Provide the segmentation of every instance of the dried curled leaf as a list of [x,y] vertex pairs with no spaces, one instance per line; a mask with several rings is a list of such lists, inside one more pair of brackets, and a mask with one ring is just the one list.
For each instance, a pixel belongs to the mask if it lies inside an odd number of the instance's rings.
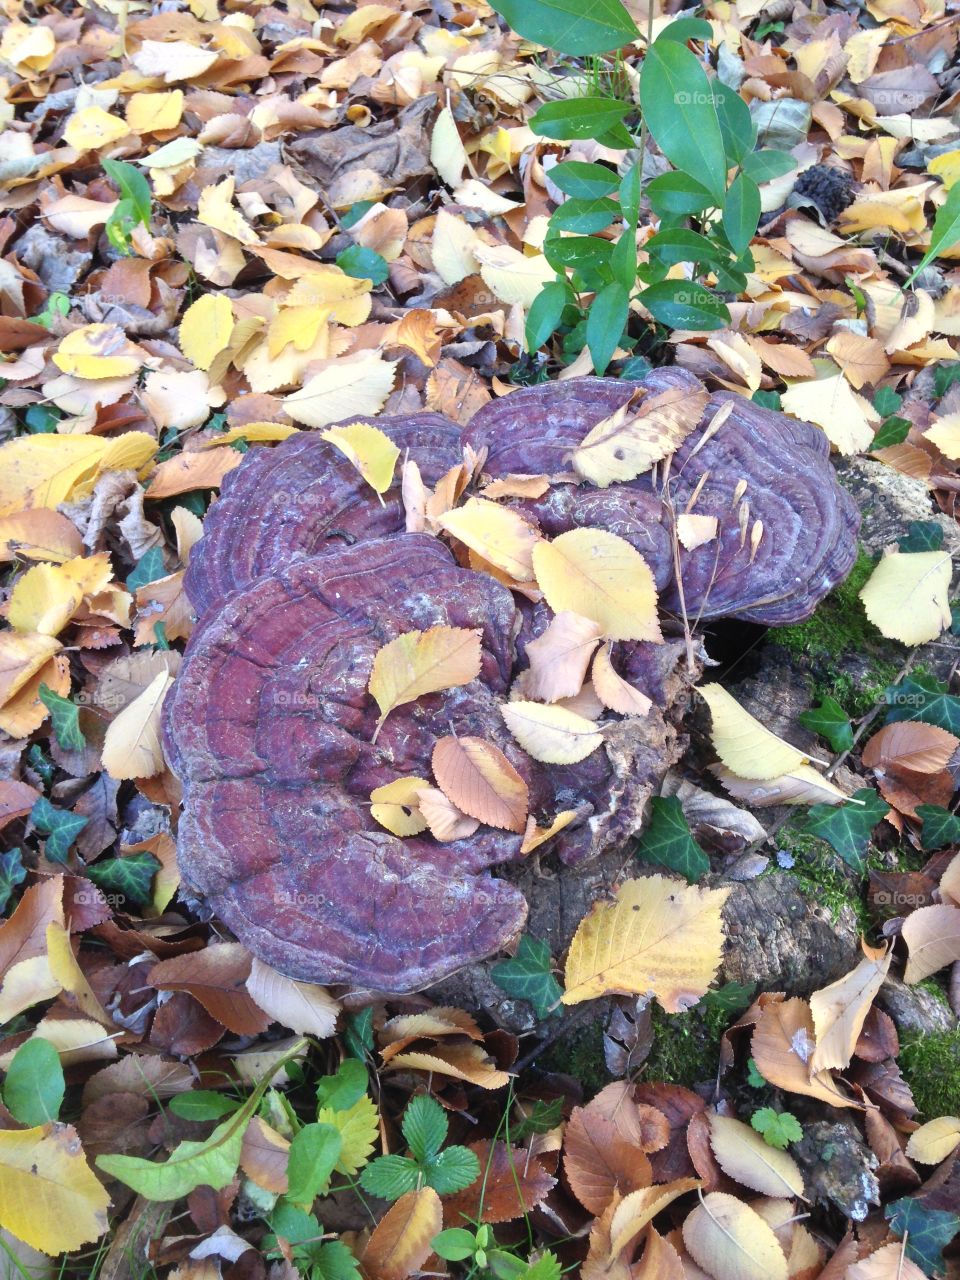
[[412,631],[403,633],[382,647],[375,656],[368,686],[381,711],[377,727],[377,733],[389,713],[398,706],[415,700],[423,695],[466,684],[479,675],[481,663],[480,630],[437,626],[425,631]]
[[721,686],[715,683],[701,686],[699,691],[711,710],[713,744],[722,762],[740,778],[767,780],[791,772],[808,763],[808,757],[796,748],[774,735],[748,712]]
[[501,750],[494,745],[478,737],[456,737],[451,735],[437,741],[432,754],[432,766],[435,778],[444,794],[464,813],[488,825],[519,833],[524,832],[529,804],[529,795],[526,783]]
[[609,993],[654,995],[667,1012],[678,1012],[695,1004],[707,990],[720,963],[724,935],[721,912],[730,889],[716,890],[687,885],[658,875],[623,883],[614,902],[598,902],[580,924],[570,946],[566,966],[564,1004],[573,1004]]
[[442,842],[449,842],[467,838],[475,832],[479,826],[479,820],[464,813],[438,788],[426,787],[416,792],[420,814],[426,822],[434,838]]
[[960,958],[960,908],[944,903],[919,908],[908,915],[901,930],[901,935],[908,948],[908,959],[903,980],[909,984],[920,981]]
[[537,581],[549,605],[555,612],[572,611],[597,623],[608,638],[618,640],[643,640],[660,642],[662,638],[657,613],[657,592],[652,572],[642,556],[624,539],[605,530],[580,527],[561,534],[551,542],[539,541],[533,549],[533,564]]
[[594,692],[606,708],[623,715],[646,716],[653,706],[651,699],[626,681],[614,670],[611,659],[611,645],[607,645],[598,652],[594,660],[591,674]]
[[890,967],[892,952],[890,947],[871,948],[864,945],[865,957],[853,970],[837,981],[810,996],[810,1006],[815,1028],[817,1044],[811,1060],[811,1069],[814,1073],[835,1068],[842,1069],[849,1064],[866,1017]]
[[572,612],[565,611],[557,614],[540,636],[527,644],[526,651],[530,664],[529,672],[522,679],[522,692],[531,699],[553,703],[563,698],[575,697],[582,687],[590,661],[601,635],[601,629],[595,622]]
[[572,764],[583,760],[600,746],[604,736],[592,722],[573,712],[557,706],[548,706],[528,701],[516,701],[502,706],[501,711],[508,728],[524,750],[537,761],[550,764]]

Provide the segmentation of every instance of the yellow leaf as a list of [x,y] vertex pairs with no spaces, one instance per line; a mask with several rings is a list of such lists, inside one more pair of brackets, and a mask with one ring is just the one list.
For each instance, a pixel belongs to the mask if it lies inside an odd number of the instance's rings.
[[707,345],[751,392],[759,389],[762,377],[760,357],[744,336],[738,333],[726,333],[725,335],[708,338]]
[[679,1012],[692,1006],[706,993],[721,961],[724,932],[720,913],[730,890],[706,889],[656,875],[622,883],[614,902],[598,901],[580,924],[570,946],[566,965],[564,1003],[570,1005],[612,993],[654,995],[667,1012]]
[[[0,730],[15,738],[25,737],[36,730],[48,716],[48,710],[40,700],[40,685],[44,684],[61,696],[68,696],[71,684],[69,662],[64,654],[57,654],[43,666],[11,697],[6,700],[0,710]],[[29,637],[36,640],[42,637]]]
[[604,736],[591,721],[564,708],[527,701],[515,701],[501,706],[501,712],[510,731],[526,752],[533,758],[543,763],[554,764],[572,764],[583,760],[601,745]]
[[345,455],[369,485],[380,495],[390,488],[400,451],[384,432],[364,422],[358,421],[347,425],[329,428],[322,433],[322,438],[334,445],[341,453]]
[[377,734],[391,710],[427,694],[467,684],[479,675],[481,663],[480,630],[437,626],[425,631],[417,630],[403,633],[380,649],[374,659],[368,689],[378,704],[381,714],[377,724]]
[[942,417],[930,428],[924,433],[925,438],[930,440],[943,455],[953,461],[960,460],[960,412]]
[[520,847],[520,853],[526,855],[534,850],[557,834],[572,822],[578,815],[577,810],[565,810],[558,813],[548,827],[538,827],[532,814],[528,817],[523,840]]
[[609,1253],[611,1259],[616,1259],[650,1222],[676,1198],[703,1185],[697,1179],[688,1177],[677,1179],[669,1183],[640,1188],[627,1194],[615,1205],[610,1222],[611,1243]]
[[321,1107],[317,1114],[317,1123],[332,1125],[340,1133],[342,1142],[340,1154],[335,1169],[340,1173],[353,1176],[367,1163],[379,1132],[379,1115],[376,1107],[368,1095],[364,1094],[356,1103],[344,1110],[337,1110],[330,1107]]
[[146,78],[163,78],[168,84],[180,81],[191,81],[211,68],[219,59],[219,52],[214,49],[204,49],[185,40],[147,40],[142,41],[138,50],[129,59],[135,69]]
[[941,178],[946,190],[950,190],[960,178],[960,150],[953,150],[933,157],[927,164],[927,173]]
[[0,1131],[0,1225],[31,1246],[52,1256],[77,1249],[98,1239],[107,1229],[107,1209],[110,1203],[109,1194],[89,1167],[76,1130],[70,1125],[52,1123],[28,1129]]
[[52,637],[45,635],[18,635],[6,631],[0,633],[0,705],[5,703],[25,686],[29,681],[60,649],[60,643]]
[[108,554],[89,557],[78,557],[61,565],[37,564],[18,580],[10,597],[8,620],[17,631],[56,635],[68,623],[82,603],[84,596],[102,591],[113,576]]
[[422,1267],[432,1249],[432,1240],[443,1227],[443,1210],[438,1194],[428,1186],[402,1195],[380,1221],[370,1237],[362,1256],[364,1274],[371,1280],[404,1280]]
[[865,958],[851,971],[830,985],[813,993],[809,1001],[816,1033],[816,1048],[811,1059],[811,1072],[845,1068],[850,1062],[866,1017],[890,967],[892,953],[890,947],[871,948],[864,945]]
[[948,598],[952,572],[950,555],[946,552],[931,551],[911,553],[896,553],[882,558],[859,594],[868,618],[885,636],[911,646],[935,640],[952,622]]
[[869,447],[881,418],[869,401],[852,390],[848,381],[839,371],[831,375],[829,370],[837,368],[829,361],[816,361],[818,372],[826,375],[790,387],[781,397],[783,409],[797,418],[810,421],[820,427],[841,454],[853,454]]
[[53,979],[59,983],[62,990],[61,1000],[71,1006],[79,1013],[101,1024],[112,1032],[116,1024],[106,1012],[92,989],[75,956],[67,928],[57,920],[51,920],[47,925],[46,938],[49,968]]
[[462,812],[488,825],[519,833],[524,832],[529,804],[529,795],[526,783],[501,750],[482,738],[451,735],[438,740],[432,754],[432,768],[439,787]]
[[653,575],[643,558],[625,539],[604,530],[581,527],[562,534],[551,542],[539,541],[533,549],[533,561],[537,582],[554,612],[571,611],[596,622],[609,639],[662,641],[657,612],[657,593]]
[[268,442],[281,441],[298,432],[298,428],[285,424],[266,422],[255,422],[234,426],[210,439],[202,442],[202,448],[214,448],[227,446],[238,440],[244,440],[250,442]]
[[530,581],[533,577],[532,550],[540,540],[539,532],[515,511],[483,498],[471,498],[463,506],[447,512],[436,521],[438,525],[485,559],[517,581]]
[[148,778],[160,773],[164,767],[164,759],[160,740],[160,717],[163,700],[174,679],[162,670],[146,689],[118,714],[107,729],[102,750],[102,764],[112,778],[122,779]]
[[125,377],[136,373],[144,362],[144,353],[128,341],[122,329],[116,324],[88,324],[67,334],[62,340],[52,358],[54,363],[64,372],[82,379],[94,380]]
[[741,778],[766,780],[788,773],[808,763],[808,756],[773,734],[751,715],[721,686],[715,683],[702,686],[699,691],[711,710],[713,745],[723,764]]
[[708,1115],[710,1126],[710,1140],[714,1155],[723,1172],[743,1186],[767,1196],[791,1198],[804,1195],[804,1181],[799,1167],[790,1155],[769,1145],[760,1134],[750,1126],[736,1119],[710,1111]]
[[656,461],[675,451],[699,422],[708,399],[706,390],[691,392],[682,388],[673,388],[646,399],[639,391],[609,417],[598,423],[589,431],[572,455],[572,465],[577,474],[600,488],[617,481],[629,481],[648,471]]
[[200,222],[222,232],[245,245],[259,244],[259,238],[238,210],[233,207],[232,203],[235,187],[235,178],[227,177],[220,182],[203,189],[198,200],[197,217]]
[[79,531],[71,520],[57,512],[39,508],[0,517],[0,561],[29,560],[47,561],[60,563],[81,554],[84,545]]
[[527,255],[505,244],[488,245],[478,240],[473,246],[473,252],[480,264],[480,273],[484,281],[500,301],[512,305],[519,304],[528,309],[540,293],[544,285],[556,280],[556,273],[542,253]]
[[144,379],[140,394],[141,401],[157,428],[179,431],[202,425],[209,415],[212,400],[222,402],[222,393],[211,393],[210,380],[206,372],[198,369],[179,371],[167,370],[150,372]]
[[130,131],[129,125],[98,106],[89,106],[74,114],[68,121],[64,130],[63,139],[69,146],[80,152],[99,149],[112,143],[127,135]]
[[56,40],[52,27],[15,21],[7,25],[0,40],[0,58],[19,70],[41,72],[49,66],[56,54]]
[[726,1193],[712,1192],[688,1215],[683,1225],[683,1241],[694,1261],[714,1276],[722,1276],[724,1280],[788,1280],[787,1260],[773,1230],[756,1212],[745,1203]]
[[183,110],[184,95],[182,90],[177,89],[171,91],[155,93],[145,92],[134,93],[127,101],[125,114],[128,125],[138,133],[153,133],[174,129],[179,125]]
[[449,107],[444,107],[436,117],[431,135],[430,158],[433,166],[446,185],[451,188],[455,188],[461,183],[464,168],[468,165],[467,154],[462,142],[452,113]]
[[101,438],[75,435],[61,436],[43,434],[20,437],[0,447],[0,506],[3,514],[15,513],[23,508],[40,507],[54,509],[74,495],[75,488],[85,479],[92,479],[103,455],[104,442]]
[[188,308],[181,321],[179,332],[180,347],[185,357],[199,369],[208,370],[217,355],[229,345],[234,326],[233,308],[230,299],[222,294],[206,293]]
[[960,1142],[960,1118],[953,1116],[941,1116],[924,1124],[911,1134],[905,1151],[909,1158],[928,1165],[937,1164],[948,1157]]
[[419,810],[418,791],[430,786],[428,780],[413,776],[399,778],[372,791],[370,796],[371,804],[370,812],[374,819],[393,834],[402,838],[418,834],[429,827]]
[[343,44],[358,44],[379,24],[393,20],[397,17],[397,12],[391,5],[372,3],[357,8],[348,14],[337,28],[336,41]]
[[313,345],[317,338],[321,328],[331,315],[332,308],[328,305],[313,305],[311,306],[285,306],[271,322],[267,330],[268,346],[268,355],[271,361],[276,359],[290,342],[298,352],[308,351]]
[[378,351],[362,350],[351,354],[331,359],[299,390],[284,398],[283,405],[288,414],[296,421],[312,427],[320,428],[357,414],[372,416],[379,412],[393,387],[396,361],[386,361]]

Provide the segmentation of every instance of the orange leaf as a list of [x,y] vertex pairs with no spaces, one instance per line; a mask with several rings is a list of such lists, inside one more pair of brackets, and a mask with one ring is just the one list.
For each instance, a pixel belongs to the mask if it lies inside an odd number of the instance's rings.
[[464,813],[488,825],[515,832],[524,832],[529,803],[527,784],[500,749],[478,737],[457,737],[450,735],[437,742],[432,755],[433,772],[444,794]]

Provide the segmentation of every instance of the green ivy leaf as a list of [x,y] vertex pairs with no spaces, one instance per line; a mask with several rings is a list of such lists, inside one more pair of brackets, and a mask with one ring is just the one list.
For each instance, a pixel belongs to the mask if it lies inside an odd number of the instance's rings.
[[372,1055],[374,1048],[373,1019],[373,1006],[368,1006],[363,1009],[352,1013],[348,1016],[344,1034],[344,1039],[347,1050],[354,1057],[364,1062]]
[[84,737],[79,725],[79,707],[67,698],[60,695],[43,683],[39,687],[39,698],[50,713],[54,733],[59,746],[66,751],[82,750],[86,745]]
[[428,1095],[418,1095],[411,1100],[404,1113],[401,1125],[403,1133],[413,1157],[421,1164],[437,1155],[446,1138],[448,1130],[448,1123],[446,1115],[441,1105]]
[[360,1186],[369,1194],[385,1200],[396,1200],[417,1186],[420,1170],[416,1162],[406,1157],[389,1155],[378,1157],[365,1167],[360,1176]]
[[776,392],[759,389],[751,396],[752,401],[761,406],[778,412],[782,411],[782,403],[780,394]]
[[310,1206],[316,1197],[328,1191],[330,1179],[340,1155],[343,1139],[339,1131],[330,1124],[312,1123],[303,1127],[294,1137],[290,1146],[287,1170],[288,1183],[287,1196],[295,1204]]
[[871,442],[870,449],[872,451],[889,447],[902,443],[906,439],[912,424],[906,419],[896,416],[891,416],[884,421]]
[[840,753],[851,749],[854,743],[854,736],[851,722],[841,706],[833,697],[825,696],[821,704],[801,713],[798,718],[803,726],[822,737],[828,742],[834,752]]
[[0,853],[0,914],[4,913],[14,889],[26,879],[27,872],[22,862],[22,854],[18,847],[5,852]]
[[960,381],[960,364],[954,359],[951,363],[939,365],[934,372],[934,395],[938,398],[942,398],[953,384]]
[[36,830],[46,837],[45,846],[45,855],[53,861],[65,863],[70,849],[79,833],[87,824],[89,819],[73,813],[55,808],[46,797],[40,797],[33,806],[30,817]]
[[634,22],[620,0],[592,0],[588,6],[580,0],[492,0],[492,7],[501,14],[514,31],[526,39],[570,55],[602,53],[636,41],[640,34]]
[[342,1062],[335,1074],[322,1077],[318,1080],[316,1092],[319,1107],[327,1107],[335,1111],[345,1111],[354,1106],[367,1091],[368,1083],[367,1069],[363,1062],[355,1058],[348,1058]]
[[937,551],[942,547],[944,536],[944,529],[937,521],[912,521],[908,526],[908,532],[897,540],[900,551],[905,552],[916,552]]
[[885,418],[897,413],[902,405],[903,397],[888,386],[880,386],[875,392],[873,399],[873,407]]
[[864,855],[868,847],[872,832],[888,811],[889,806],[872,788],[863,788],[856,792],[850,801],[840,805],[817,804],[811,807],[806,816],[804,828],[807,832],[829,842],[843,860],[857,871],[864,870]]
[[359,245],[352,245],[338,254],[335,260],[336,264],[349,276],[360,279],[369,279],[375,287],[383,283],[389,278],[389,264],[379,253],[372,249]]
[[154,877],[162,864],[154,855],[146,851],[103,860],[87,868],[87,876],[103,893],[123,895],[131,904],[142,906],[150,901]]
[[960,843],[960,817],[942,807],[924,804],[917,806],[916,814],[922,819],[921,846],[925,851],[937,850],[944,847]]
[[751,1126],[761,1134],[768,1145],[783,1150],[792,1142],[799,1141],[803,1135],[803,1131],[795,1116],[787,1112],[780,1113],[767,1106],[757,1110],[751,1118]]
[[3,1101],[16,1120],[31,1127],[57,1120],[65,1093],[65,1080],[58,1053],[49,1041],[39,1036],[34,1036],[19,1047],[11,1060],[3,1085]]
[[424,1181],[440,1195],[448,1195],[469,1187],[480,1175],[479,1161],[475,1153],[462,1146],[451,1146],[424,1164]]
[[692,884],[711,869],[709,859],[693,838],[680,801],[676,796],[668,797],[654,797],[651,802],[652,812],[650,822],[636,849],[637,856],[643,861],[663,866],[684,876]]
[[126,581],[127,590],[133,591],[168,575],[164,562],[161,547],[151,547],[137,563]]
[[752,1001],[756,987],[756,983],[741,983],[729,981],[720,987],[706,993],[700,1003],[706,1008],[729,1015],[736,1015],[746,1009]]
[[904,1197],[886,1206],[884,1212],[892,1231],[905,1241],[905,1252],[927,1275],[942,1274],[944,1267],[943,1250],[960,1231],[960,1215],[944,1210],[928,1209],[918,1200],[908,1197]]
[[492,980],[511,997],[526,1000],[531,1004],[537,1017],[544,1018],[554,1011],[562,996],[562,990],[553,972],[549,944],[525,933],[520,939],[515,957],[493,964],[490,973]]
[[910,675],[897,685],[890,686],[884,691],[888,708],[884,722],[889,723],[911,720],[934,725],[960,737],[960,698],[947,694],[947,685],[928,675]]

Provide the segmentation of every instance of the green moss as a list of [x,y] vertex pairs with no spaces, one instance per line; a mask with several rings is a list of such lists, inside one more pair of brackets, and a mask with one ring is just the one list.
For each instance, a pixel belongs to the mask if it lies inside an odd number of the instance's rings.
[[544,1070],[564,1073],[570,1075],[582,1085],[585,1097],[590,1098],[611,1081],[611,1077],[606,1068],[603,1049],[602,1026],[598,1022],[573,1031],[557,1040],[540,1059],[540,1065]]
[[[860,716],[870,711],[897,675],[898,665],[879,655],[885,643],[876,628],[868,621],[858,594],[874,569],[875,559],[861,550],[848,578],[823,601],[812,617],[803,623],[777,630],[771,637],[772,641],[809,664],[817,697],[833,696],[851,716]],[[865,677],[838,670],[838,661],[852,652],[869,663]]]
[[699,1082],[715,1079],[719,1066],[719,1044],[721,1035],[733,1019],[726,1011],[707,1008],[702,1010],[698,1007],[683,1014],[667,1014],[655,1005],[652,1015],[653,1047],[643,1066],[642,1079],[678,1084],[691,1088]]
[[795,860],[790,872],[805,895],[827,908],[835,924],[839,921],[844,908],[850,908],[855,915],[859,930],[866,932],[871,928],[872,922],[857,881],[850,871],[828,843],[809,834],[797,831],[788,825],[779,835],[780,846],[789,852]]
[[914,1032],[903,1038],[898,1063],[910,1087],[922,1121],[945,1115],[960,1115],[960,1029],[948,1032]]

